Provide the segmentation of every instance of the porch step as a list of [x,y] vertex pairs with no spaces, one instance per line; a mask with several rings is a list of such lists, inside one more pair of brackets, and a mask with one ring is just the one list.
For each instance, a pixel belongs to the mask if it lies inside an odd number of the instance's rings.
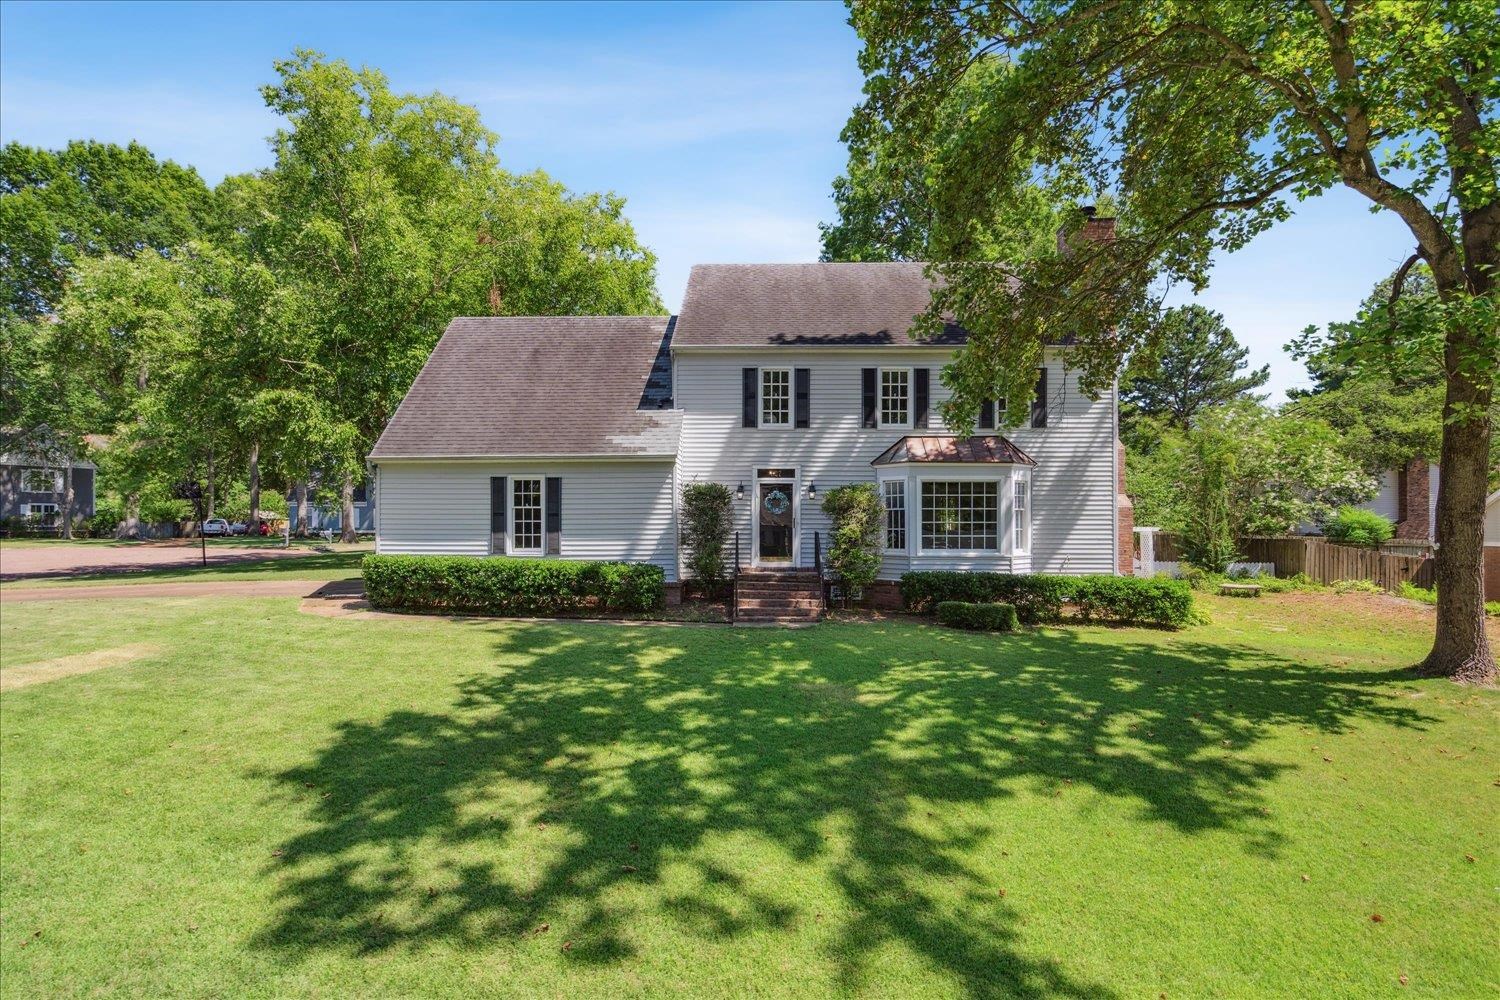
[[735,620],[745,622],[787,624],[804,624],[820,620],[822,613],[822,583],[816,573],[791,571],[784,573],[756,571],[741,573],[738,580]]

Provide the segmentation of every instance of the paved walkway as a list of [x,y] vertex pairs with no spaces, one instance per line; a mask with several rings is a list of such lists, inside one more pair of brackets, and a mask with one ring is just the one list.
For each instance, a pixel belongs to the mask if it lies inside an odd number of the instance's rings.
[[362,596],[362,583],[358,580],[331,581],[279,580],[215,581],[172,583],[150,583],[12,588],[0,590],[0,603],[96,599],[145,598],[291,596],[310,598],[348,600]]
[[[107,572],[128,572],[199,567],[203,564],[197,540],[168,540],[161,541],[108,544],[69,544],[65,543],[0,547],[0,580],[9,581],[40,577],[66,577]],[[316,553],[305,545],[287,549],[270,546],[237,546],[214,543],[207,548],[207,565],[217,567],[275,559],[305,557]]]

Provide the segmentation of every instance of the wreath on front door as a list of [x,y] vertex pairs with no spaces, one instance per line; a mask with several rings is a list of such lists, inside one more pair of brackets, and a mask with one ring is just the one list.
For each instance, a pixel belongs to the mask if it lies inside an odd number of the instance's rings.
[[767,494],[763,502],[765,509],[773,515],[778,516],[786,512],[790,505],[788,495],[780,490],[774,490]]

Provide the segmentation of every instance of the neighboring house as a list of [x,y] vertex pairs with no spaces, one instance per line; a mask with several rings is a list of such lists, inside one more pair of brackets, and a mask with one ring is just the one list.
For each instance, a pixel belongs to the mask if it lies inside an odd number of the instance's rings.
[[[0,519],[23,517],[54,527],[59,524],[65,499],[64,465],[47,461],[33,453],[0,454]],[[93,463],[76,459],[71,462],[73,497],[73,518],[76,524],[94,515],[96,467]]]
[[877,482],[888,509],[881,581],[895,581],[907,569],[1130,573],[1132,530],[1112,391],[1093,401],[1081,392],[1065,346],[1049,347],[1037,375],[1038,394],[1027,425],[1000,433],[994,404],[985,406],[975,436],[957,437],[944,428],[937,410],[948,394],[938,375],[966,334],[954,325],[932,342],[912,342],[907,330],[929,302],[930,286],[918,263],[703,265],[693,268],[678,317],[458,318],[451,323],[371,453],[378,496],[377,550],[384,553],[508,554],[653,562],[677,583],[684,556],[678,545],[678,503],[684,484],[720,482],[734,491],[734,524],[744,565],[770,571],[812,566],[816,546],[827,552],[829,520],[819,507],[826,490],[850,482]]
[[[340,503],[314,504],[309,496],[306,533],[313,534],[328,530],[338,533],[342,530],[342,512]],[[376,520],[374,495],[368,483],[361,483],[353,489],[354,520],[356,531],[363,533],[374,533]],[[304,530],[300,523],[299,510],[299,499],[295,491],[291,491],[286,498],[292,533],[296,533]]]
[[1483,538],[1484,550],[1484,593],[1487,601],[1500,601],[1500,489],[1488,496],[1485,509]]
[[1393,522],[1395,529],[1394,537],[1401,540],[1434,541],[1436,536],[1436,510],[1440,475],[1438,465],[1429,462],[1424,458],[1414,458],[1401,468],[1385,470],[1379,477],[1379,491],[1375,498],[1358,506],[1379,514]]

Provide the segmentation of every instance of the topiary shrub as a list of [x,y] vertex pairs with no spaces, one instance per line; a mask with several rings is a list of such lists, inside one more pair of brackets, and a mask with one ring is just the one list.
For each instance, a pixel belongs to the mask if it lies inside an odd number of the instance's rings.
[[943,601],[936,605],[936,618],[940,623],[954,627],[982,631],[1014,631],[1018,625],[1017,609],[1010,604],[994,602],[979,602]]
[[1148,624],[1174,629],[1186,627],[1195,621],[1195,611],[1191,589],[1184,581],[1163,577],[1141,578],[1097,575],[1078,578],[1073,597],[1080,619],[1116,623]]
[[1394,526],[1390,520],[1375,512],[1360,508],[1347,506],[1339,509],[1334,518],[1325,525],[1324,532],[1329,540],[1345,544],[1375,547],[1390,539],[1394,533]]
[[706,595],[717,592],[724,582],[728,540],[732,530],[732,496],[728,487],[718,483],[692,483],[685,486],[682,493],[682,542],[687,555],[686,564],[691,576],[703,588]]
[[665,573],[660,567],[648,564],[495,557],[366,555],[361,568],[366,596],[376,609],[461,612],[496,614],[548,614],[592,607],[608,611],[643,612],[658,609],[664,604]]
[[874,582],[878,575],[882,559],[880,550],[885,511],[877,486],[873,483],[862,482],[836,487],[828,490],[822,502],[822,509],[831,519],[830,542],[827,560],[834,577],[841,582],[845,595]]

